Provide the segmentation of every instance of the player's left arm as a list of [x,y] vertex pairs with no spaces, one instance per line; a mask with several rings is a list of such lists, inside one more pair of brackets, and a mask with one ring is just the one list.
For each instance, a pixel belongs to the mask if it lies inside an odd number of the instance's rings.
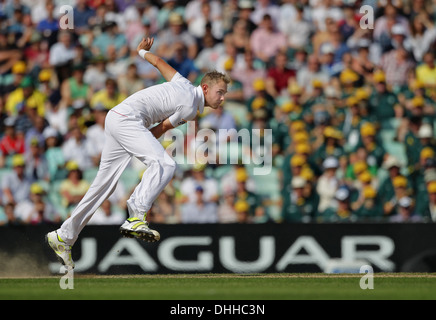
[[167,118],[157,125],[150,129],[150,132],[158,139],[166,132],[169,130],[173,129],[174,127],[171,123],[169,119]]

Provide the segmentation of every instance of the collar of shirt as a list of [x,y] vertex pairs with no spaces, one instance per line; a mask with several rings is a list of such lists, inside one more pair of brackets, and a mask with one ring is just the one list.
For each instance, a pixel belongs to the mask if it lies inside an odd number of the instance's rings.
[[204,109],[205,103],[204,95],[203,91],[201,87],[201,85],[200,85],[196,87],[196,93],[199,99],[198,111],[202,114]]

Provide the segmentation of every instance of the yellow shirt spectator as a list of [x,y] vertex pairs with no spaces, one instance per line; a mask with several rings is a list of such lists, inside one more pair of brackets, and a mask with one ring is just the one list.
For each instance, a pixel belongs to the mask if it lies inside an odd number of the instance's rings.
[[92,97],[90,102],[91,108],[95,108],[98,104],[102,104],[106,109],[111,109],[120,103],[128,97],[124,94],[120,93],[117,88],[117,84],[115,80],[111,79],[107,79],[105,88],[95,93]]
[[20,84],[20,87],[11,92],[6,101],[5,107],[7,112],[9,116],[16,116],[24,105],[31,108],[36,108],[39,115],[44,117],[45,111],[45,103],[47,99],[47,96],[41,92],[35,89],[31,79],[29,77],[25,77]]

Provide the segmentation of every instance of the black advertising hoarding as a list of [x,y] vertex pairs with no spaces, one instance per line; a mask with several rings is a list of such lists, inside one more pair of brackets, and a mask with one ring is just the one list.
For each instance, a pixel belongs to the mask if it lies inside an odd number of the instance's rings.
[[[362,261],[372,266],[376,272],[436,272],[436,224],[269,224],[249,225],[208,224],[204,225],[153,225],[161,234],[161,241],[157,243],[149,243],[121,237],[118,230],[119,226],[86,226],[73,248],[73,258],[77,264],[74,272],[100,274],[189,273],[263,273],[286,272],[324,272],[332,260],[353,261]],[[43,226],[0,227],[0,259],[15,257],[27,257],[22,261],[30,261],[53,273],[59,273],[60,266],[44,242],[44,235],[55,227]]]

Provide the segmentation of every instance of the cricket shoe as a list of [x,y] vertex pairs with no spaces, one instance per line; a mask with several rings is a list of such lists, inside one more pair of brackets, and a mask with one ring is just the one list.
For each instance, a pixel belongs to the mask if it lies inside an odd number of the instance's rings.
[[136,217],[128,218],[123,224],[120,228],[120,232],[124,237],[135,238],[142,239],[140,240],[151,242],[155,242],[160,240],[160,235],[158,231],[150,229],[147,222],[143,221]]
[[74,263],[72,259],[71,252],[71,246],[66,244],[59,236],[56,231],[55,231],[48,233],[45,237],[46,241],[50,247],[55,253],[59,261],[64,265],[68,267],[74,268]]

